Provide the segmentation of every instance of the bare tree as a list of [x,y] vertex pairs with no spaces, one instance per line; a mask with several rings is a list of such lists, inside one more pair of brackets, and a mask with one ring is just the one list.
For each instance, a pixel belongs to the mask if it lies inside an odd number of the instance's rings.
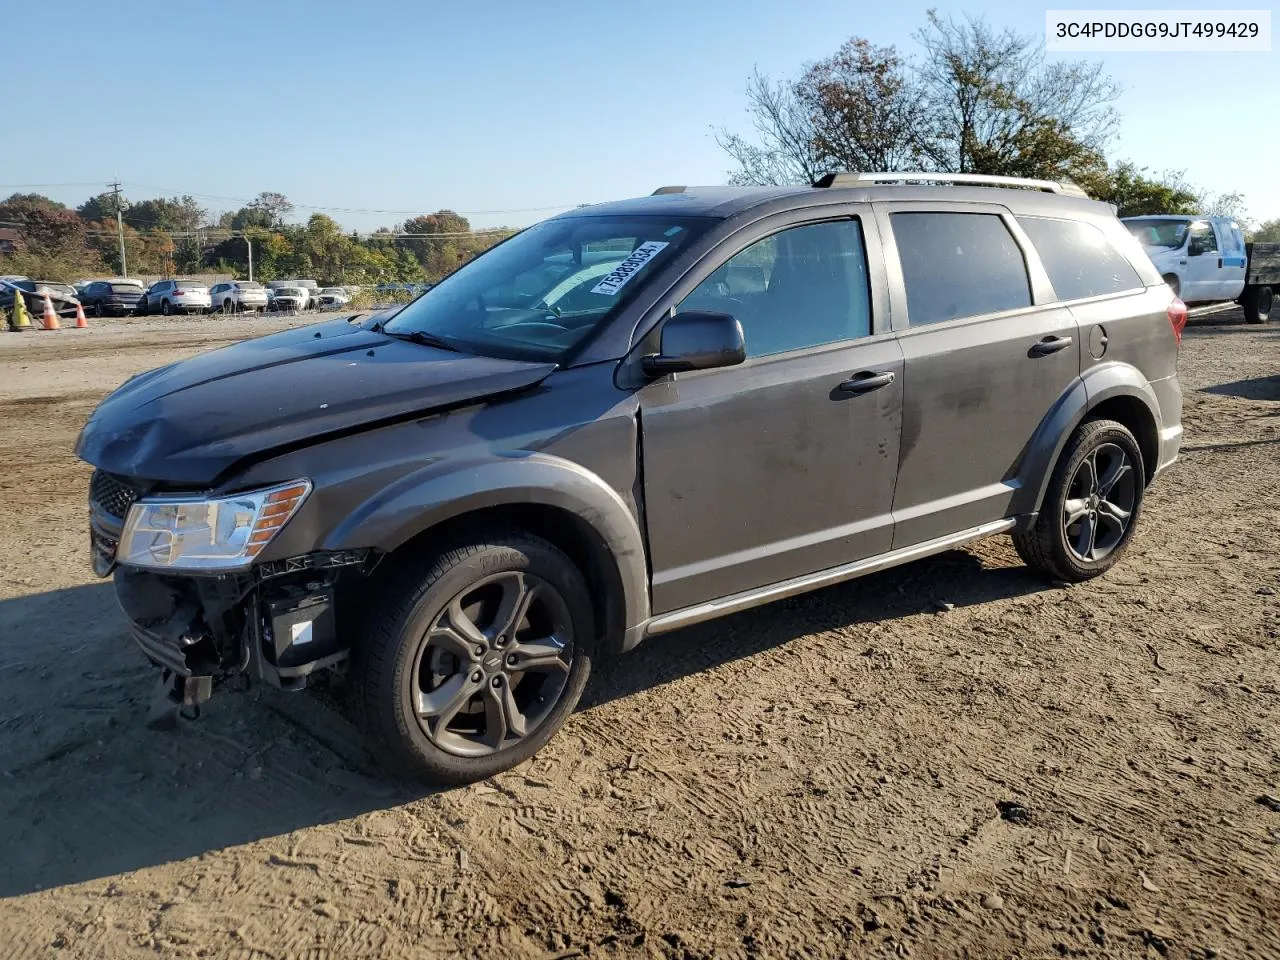
[[1080,62],[1047,63],[1039,39],[1007,29],[997,31],[980,18],[944,19],[931,9],[926,27],[915,34],[925,53],[918,72],[924,118],[920,130],[931,165],[943,171],[1033,175],[1060,174],[1076,165],[1096,166],[1118,120],[1113,105],[1119,89],[1099,65]]
[[744,185],[765,185],[811,183],[825,172],[823,158],[809,109],[797,94],[795,83],[775,81],[755,70],[747,85],[747,110],[759,139],[758,144],[722,128],[716,135],[717,142],[740,167],[729,176],[732,183]]

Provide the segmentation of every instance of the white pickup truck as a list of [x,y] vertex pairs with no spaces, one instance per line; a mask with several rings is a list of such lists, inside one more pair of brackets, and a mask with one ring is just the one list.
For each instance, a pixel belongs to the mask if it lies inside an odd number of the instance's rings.
[[1139,241],[1176,295],[1186,302],[1236,301],[1242,306],[1248,323],[1266,323],[1271,311],[1274,287],[1280,286],[1280,244],[1246,243],[1240,225],[1231,218],[1178,215],[1151,215],[1122,219],[1127,228]]

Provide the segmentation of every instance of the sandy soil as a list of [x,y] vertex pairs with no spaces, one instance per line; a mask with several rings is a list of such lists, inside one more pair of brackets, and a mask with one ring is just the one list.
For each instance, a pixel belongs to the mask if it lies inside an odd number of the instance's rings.
[[0,338],[0,955],[23,957],[235,956],[240,958],[394,956],[610,957],[929,956],[1280,957],[1280,329],[1245,326],[1231,313],[1189,329],[1183,352],[1185,457],[1151,490],[1142,529],[1128,558],[1101,581],[1054,589],[1024,572],[1006,538],[656,640],[600,671],[583,707],[538,759],[488,784],[431,794],[380,775],[350,727],[313,697],[261,691],[215,698],[201,720],[164,734],[142,726],[154,674],[126,637],[109,589],[88,572],[84,499],[89,470],[71,455],[76,432],[100,396],[129,374],[289,321],[149,320]]

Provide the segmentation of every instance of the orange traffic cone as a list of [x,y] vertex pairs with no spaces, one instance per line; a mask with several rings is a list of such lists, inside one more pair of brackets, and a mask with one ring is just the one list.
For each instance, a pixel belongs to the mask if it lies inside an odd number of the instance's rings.
[[43,298],[43,317],[42,321],[44,330],[60,330],[60,325],[56,313],[53,307],[49,293],[46,291]]
[[78,329],[84,329],[88,327],[87,320],[82,304],[77,301],[76,308],[76,316],[75,327]]

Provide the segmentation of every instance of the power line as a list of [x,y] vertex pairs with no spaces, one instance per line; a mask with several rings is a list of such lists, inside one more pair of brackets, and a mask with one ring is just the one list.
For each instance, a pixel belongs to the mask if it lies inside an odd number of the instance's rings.
[[[422,215],[422,209],[399,210],[368,208],[355,208],[309,204],[289,201],[294,208],[325,212],[410,216]],[[256,198],[232,197],[192,192],[128,181],[128,185],[173,196],[189,196],[193,198],[245,204],[253,203]],[[452,211],[462,216],[494,215],[510,213],[529,213],[571,208],[580,205],[576,203],[561,203],[537,207],[459,211]]]
[[0,184],[0,189],[48,188],[67,187],[90,187],[100,185],[98,181],[92,181],[90,182],[62,183],[38,183],[16,184]]

